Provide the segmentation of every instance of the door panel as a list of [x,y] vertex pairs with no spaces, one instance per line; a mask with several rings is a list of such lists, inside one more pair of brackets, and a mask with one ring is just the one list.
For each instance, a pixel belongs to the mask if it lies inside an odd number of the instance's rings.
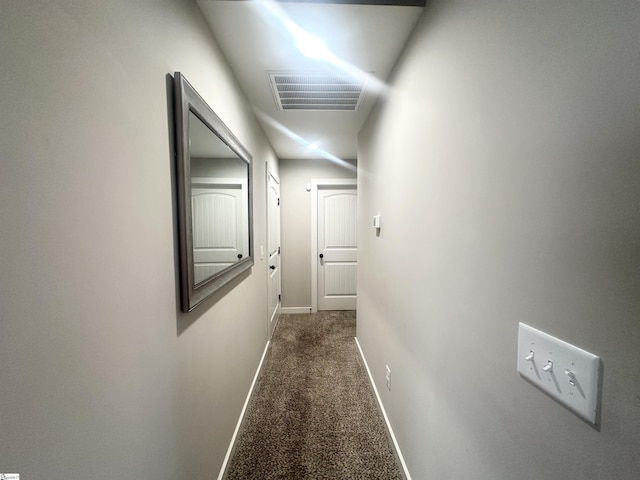
[[357,203],[357,194],[355,186],[349,185],[342,187],[332,186],[328,188],[318,189],[318,253],[323,256],[318,258],[318,310],[356,310],[357,262],[357,225],[356,221]]
[[333,263],[325,264],[325,296],[348,295],[356,295],[356,289],[357,285],[356,281],[357,263]]

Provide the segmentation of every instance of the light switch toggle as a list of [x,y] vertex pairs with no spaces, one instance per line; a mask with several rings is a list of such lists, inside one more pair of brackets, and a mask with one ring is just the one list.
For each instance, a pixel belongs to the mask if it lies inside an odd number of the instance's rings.
[[535,361],[534,360],[534,352],[532,351],[530,351],[529,354],[524,357],[525,360],[531,362]]
[[542,370],[545,372],[549,373],[553,371],[553,362],[549,360],[546,366],[544,366]]
[[576,380],[575,373],[568,369],[567,369],[563,372],[568,376],[569,380],[569,384],[573,386],[577,385],[576,384]]

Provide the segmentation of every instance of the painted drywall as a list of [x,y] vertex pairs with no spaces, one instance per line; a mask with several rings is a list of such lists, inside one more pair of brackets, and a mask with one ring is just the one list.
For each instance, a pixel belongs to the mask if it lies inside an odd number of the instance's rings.
[[217,476],[237,419],[267,339],[266,264],[258,260],[250,272],[190,314],[180,314],[178,301],[171,76],[180,70],[258,160],[254,172],[255,245],[265,244],[265,159],[276,172],[278,163],[223,59],[195,1],[0,1],[0,78],[3,88],[0,97],[0,259],[0,472],[19,472],[22,478],[102,479],[111,478],[208,480]]
[[217,158],[195,158],[191,157],[191,177],[226,178],[245,178],[247,171],[247,164],[238,158],[231,158],[227,159]]
[[282,282],[282,308],[311,308],[311,192],[307,192],[306,187],[313,179],[333,179],[356,178],[355,162],[344,162],[338,163],[327,160],[307,160],[281,159],[279,165],[280,169],[281,195],[281,210]]
[[[383,222],[379,238],[364,221],[359,230],[358,336],[413,479],[636,479],[640,473],[640,139],[640,28],[640,3],[622,0],[609,2],[435,1],[429,3],[396,70],[387,97],[370,117],[359,138],[358,174],[360,219],[380,212]],[[517,327],[519,320],[601,356],[604,363],[601,428],[596,430],[520,378],[516,372]],[[385,386],[385,364],[391,368],[391,392]]]

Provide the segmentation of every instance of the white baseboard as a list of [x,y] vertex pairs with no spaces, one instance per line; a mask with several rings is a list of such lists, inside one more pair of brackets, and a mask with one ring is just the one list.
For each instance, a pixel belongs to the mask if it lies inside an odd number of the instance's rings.
[[307,314],[311,313],[311,307],[281,307],[281,313],[286,314]]
[[412,480],[399,446],[380,397],[363,352],[356,336],[354,338],[357,346],[359,350],[371,384],[375,394],[378,403],[382,413],[389,433],[394,445],[397,454],[407,480]]
[[235,429],[232,436],[230,443],[218,476],[218,480],[222,480],[236,440],[236,438],[243,420],[249,402],[264,360],[270,344],[269,340],[266,345],[262,356],[258,366],[251,385],[242,409]]

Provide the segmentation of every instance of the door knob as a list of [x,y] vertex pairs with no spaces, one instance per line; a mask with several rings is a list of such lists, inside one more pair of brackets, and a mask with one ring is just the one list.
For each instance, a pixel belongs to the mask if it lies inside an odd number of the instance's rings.
[[322,259],[324,258],[324,256],[321,252],[321,254],[319,254],[319,258]]
[[275,265],[271,265],[268,267],[272,270],[275,270],[276,268],[276,266]]
[[242,254],[238,254],[237,257],[238,259],[242,259],[243,257],[243,255]]

